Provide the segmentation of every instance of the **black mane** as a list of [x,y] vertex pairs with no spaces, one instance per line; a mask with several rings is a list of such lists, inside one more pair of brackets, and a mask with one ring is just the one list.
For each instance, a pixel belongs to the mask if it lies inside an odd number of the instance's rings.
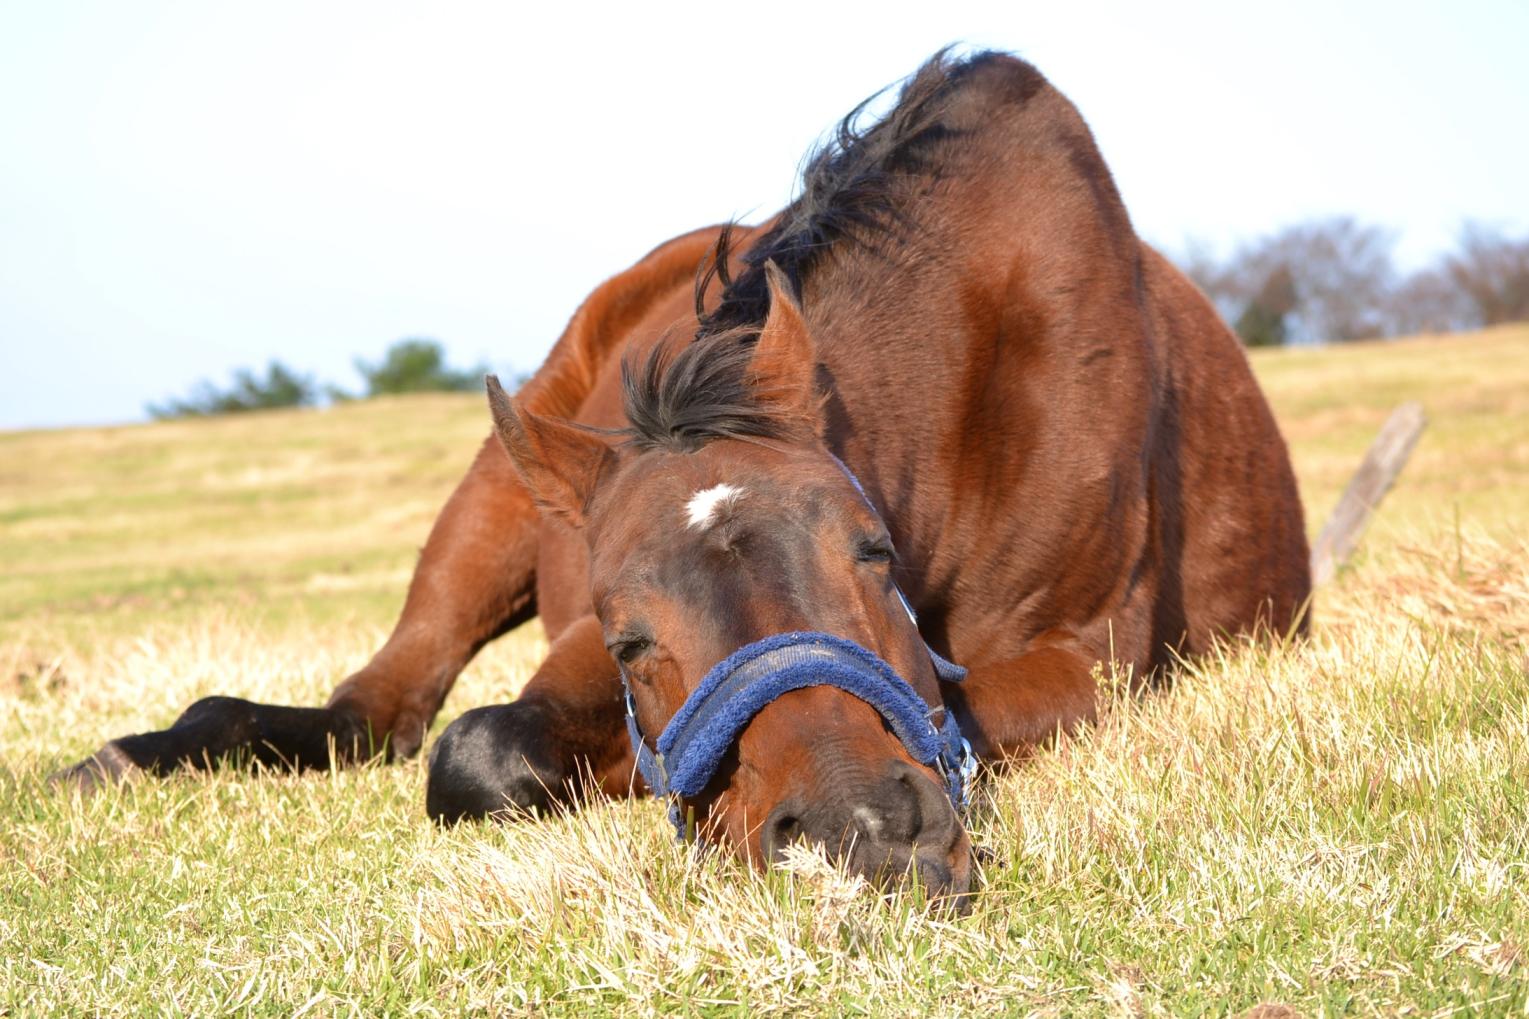
[[[671,358],[660,343],[641,364],[631,359],[623,363],[623,388],[631,442],[640,447],[688,452],[717,437],[778,437],[786,430],[752,394],[747,375],[753,344],[770,308],[765,264],[775,262],[797,295],[820,255],[833,244],[852,239],[867,243],[891,233],[901,220],[897,200],[906,177],[928,171],[930,148],[952,132],[940,122],[948,99],[973,69],[996,56],[988,51],[954,61],[941,49],[904,83],[895,106],[880,120],[864,129],[860,123],[867,107],[886,90],[867,98],[840,122],[834,134],[806,158],[798,197],[784,210],[776,224],[742,257],[743,271],[734,279],[727,270],[732,240],[730,227],[724,230],[696,286],[696,309],[700,324],[694,340]],[[705,294],[715,280],[723,286],[720,302],[710,313],[703,312]]]

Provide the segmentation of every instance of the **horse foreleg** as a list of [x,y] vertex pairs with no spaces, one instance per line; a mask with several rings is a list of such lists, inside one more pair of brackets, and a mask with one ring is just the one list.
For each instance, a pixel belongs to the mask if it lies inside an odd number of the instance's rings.
[[438,517],[413,576],[403,612],[386,644],[365,667],[341,683],[331,695],[326,709],[364,722],[374,742],[387,737],[393,756],[409,757],[418,752],[424,735],[462,669],[486,642],[535,616],[535,581],[540,518],[528,492],[495,438],[490,437]]
[[399,757],[412,757],[460,671],[484,643],[533,615],[539,519],[529,495],[496,440],[490,438],[436,520],[417,565],[401,615],[388,641],[367,665],[338,685],[324,708],[263,705],[230,697],[208,697],[192,705],[169,729],[114,739],[90,758],[56,776],[88,787],[136,769],[161,775],[181,768],[204,768],[225,759],[302,768],[326,768],[333,759],[347,761],[383,753]]
[[963,683],[941,686],[948,708],[955,711],[963,733],[983,760],[1000,760],[1023,754],[1064,732],[1071,732],[1096,720],[1097,692],[1093,671],[1098,658],[1066,634],[1052,634],[1041,637],[1021,656],[996,663],[973,665]]
[[444,730],[431,753],[425,808],[432,818],[444,823],[496,813],[539,813],[575,803],[585,784],[612,797],[645,790],[640,777],[634,776],[633,755],[625,732],[622,684],[616,666],[605,649],[598,620],[590,614],[569,625],[552,643],[548,656],[514,703],[469,710]]

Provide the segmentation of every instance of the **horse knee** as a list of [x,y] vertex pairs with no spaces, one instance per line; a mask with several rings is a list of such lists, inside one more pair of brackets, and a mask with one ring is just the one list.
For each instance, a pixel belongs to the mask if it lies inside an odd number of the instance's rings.
[[550,735],[543,712],[535,705],[518,703],[469,710],[448,726],[435,743],[430,756],[425,807],[430,818],[443,824],[498,814],[543,814],[552,809],[567,780],[549,747]]
[[[185,709],[172,725],[172,729],[204,728],[214,735],[217,743],[231,747],[243,745],[256,738],[260,732],[256,704],[244,699],[215,695],[202,698]],[[219,752],[224,747],[220,746],[212,751]]]

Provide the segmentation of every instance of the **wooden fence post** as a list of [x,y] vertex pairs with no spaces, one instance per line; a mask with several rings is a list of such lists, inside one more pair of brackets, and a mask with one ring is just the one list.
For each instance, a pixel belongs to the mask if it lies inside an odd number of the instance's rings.
[[1329,581],[1354,550],[1371,517],[1409,458],[1426,424],[1426,416],[1420,403],[1408,402],[1396,408],[1383,426],[1367,453],[1358,471],[1347,487],[1312,548],[1310,561],[1313,585],[1319,586]]

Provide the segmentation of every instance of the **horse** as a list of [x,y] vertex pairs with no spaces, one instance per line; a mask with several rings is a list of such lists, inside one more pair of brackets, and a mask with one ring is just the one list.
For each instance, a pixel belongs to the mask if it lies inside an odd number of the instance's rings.
[[588,296],[538,371],[513,398],[487,380],[493,430],[433,525],[393,633],[369,663],[339,684],[324,707],[271,706],[220,696],[196,702],[168,730],[117,738],[63,775],[86,788],[135,772],[162,774],[231,759],[300,768],[415,755],[459,672],[484,643],[540,614],[551,647],[514,702],[468,710],[438,736],[430,758],[425,807],[440,822],[573,809],[590,796],[668,795],[682,832],[766,866],[799,840],[818,844],[852,871],[879,879],[914,873],[934,895],[967,896],[974,853],[959,810],[972,761],[1010,761],[1097,718],[1102,667],[1123,669],[1143,686],[1227,636],[1302,633],[1311,585],[1301,505],[1286,446],[1238,342],[1195,286],[1138,236],[1081,115],[1029,62],[991,51],[958,58],[942,50],[904,82],[889,112],[874,121],[857,107],[805,165],[797,198],[762,226],[713,226],[668,240]]

